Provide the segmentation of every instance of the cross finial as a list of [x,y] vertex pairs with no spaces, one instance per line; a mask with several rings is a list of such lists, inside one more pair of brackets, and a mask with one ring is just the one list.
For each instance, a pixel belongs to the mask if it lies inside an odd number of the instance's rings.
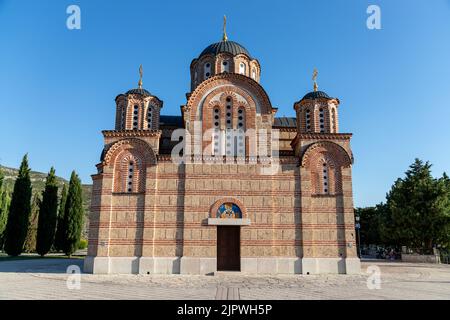
[[142,89],[143,81],[142,83],[143,73],[143,67],[141,63],[139,70],[140,78],[138,83],[139,89]]
[[314,91],[316,92],[318,89],[317,81],[315,80],[317,80],[318,72],[316,68],[314,68],[312,80],[314,81]]
[[227,41],[228,39],[226,32],[226,15],[224,15],[223,20],[223,41]]

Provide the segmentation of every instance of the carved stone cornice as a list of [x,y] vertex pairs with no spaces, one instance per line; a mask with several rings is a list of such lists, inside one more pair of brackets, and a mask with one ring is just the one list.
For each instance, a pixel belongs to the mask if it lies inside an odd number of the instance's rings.
[[108,137],[132,138],[135,137],[160,137],[163,131],[159,130],[120,130],[122,131],[116,130],[103,130],[102,133],[105,138]]
[[291,143],[292,148],[295,150],[295,146],[297,145],[300,140],[321,140],[325,141],[346,140],[350,140],[352,136],[352,133],[298,133]]

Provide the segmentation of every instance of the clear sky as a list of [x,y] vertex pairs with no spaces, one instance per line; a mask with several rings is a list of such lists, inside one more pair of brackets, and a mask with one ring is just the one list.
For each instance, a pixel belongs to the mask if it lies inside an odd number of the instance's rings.
[[[277,116],[294,116],[293,103],[312,89],[311,76],[314,66],[319,70],[318,88],[340,99],[340,131],[354,133],[352,144],[355,159],[353,184],[356,206],[373,205],[382,201],[394,180],[402,174],[416,157],[431,161],[436,176],[450,171],[450,0],[421,1],[417,0],[277,1],[246,1],[238,0],[216,1],[152,1],[48,0],[34,1],[0,0],[0,164],[18,168],[22,155],[28,151],[32,170],[47,172],[53,164],[58,175],[68,178],[73,168],[79,173],[84,183],[91,183],[90,174],[95,173],[103,143],[100,131],[114,127],[115,96],[137,86],[139,63],[144,65],[144,87],[164,101],[162,115],[178,115],[190,86],[189,64],[206,46],[221,39],[222,14],[228,15],[228,38],[245,46],[262,65],[261,83],[268,93],[274,106],[279,108]],[[68,30],[66,26],[66,9],[71,3],[81,7],[81,30]],[[370,30],[366,28],[367,8],[371,3],[381,7],[381,30]]]

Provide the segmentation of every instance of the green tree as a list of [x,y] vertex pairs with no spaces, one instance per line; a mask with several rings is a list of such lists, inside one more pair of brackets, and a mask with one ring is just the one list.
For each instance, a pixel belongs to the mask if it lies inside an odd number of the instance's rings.
[[4,189],[2,193],[0,189],[0,250],[2,250],[5,238],[5,236],[6,232],[5,232],[7,221],[9,209],[10,199],[9,194]]
[[21,254],[27,233],[31,206],[31,199],[32,189],[30,177],[30,170],[28,164],[28,157],[25,155],[20,166],[19,173],[14,185],[14,188],[11,201],[6,229],[6,239],[4,247],[7,254],[13,256],[17,256]]
[[45,188],[42,194],[42,201],[40,206],[38,224],[36,247],[36,251],[39,255],[43,256],[49,252],[52,246],[54,240],[57,222],[58,204],[58,188],[55,174],[55,170],[52,166],[46,180]]
[[64,220],[64,233],[63,252],[69,257],[78,249],[78,245],[80,240],[83,222],[84,211],[82,201],[82,193],[81,182],[74,170],[71,175],[65,207]]
[[32,253],[36,252],[36,242],[37,238],[38,222],[39,212],[41,204],[41,199],[39,194],[34,194],[32,198],[31,207],[31,211],[29,221],[27,235],[23,247],[23,252],[28,253]]
[[450,200],[448,187],[445,178],[437,179],[433,178],[431,174],[431,164],[428,162],[424,163],[417,158],[415,161],[405,173],[405,178],[399,179],[395,182],[387,196],[386,211],[383,216],[382,234],[385,240],[393,243],[399,246],[404,245],[423,253],[431,253],[434,246],[444,244],[449,242],[450,214]]
[[54,247],[56,251],[61,251],[63,247],[65,231],[64,230],[64,219],[65,207],[67,196],[67,188],[66,184],[64,184],[62,189],[60,202],[59,206],[57,224],[57,228],[55,236]]
[[356,208],[355,211],[355,216],[360,216],[360,240],[362,245],[378,245],[382,243],[380,232],[380,213],[379,206],[374,207]]
[[4,232],[6,227],[7,221],[9,202],[10,200],[7,192],[3,187],[4,176],[2,171],[0,167],[0,251],[3,247],[4,237]]

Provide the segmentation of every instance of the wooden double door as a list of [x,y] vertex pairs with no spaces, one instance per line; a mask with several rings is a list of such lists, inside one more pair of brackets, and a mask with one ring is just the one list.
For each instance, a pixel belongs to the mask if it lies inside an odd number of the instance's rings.
[[240,271],[240,226],[217,226],[217,271]]

